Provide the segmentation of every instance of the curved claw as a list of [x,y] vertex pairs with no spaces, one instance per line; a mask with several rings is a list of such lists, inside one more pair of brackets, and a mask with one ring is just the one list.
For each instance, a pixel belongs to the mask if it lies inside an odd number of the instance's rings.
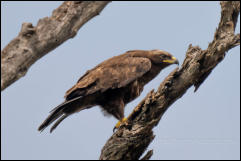
[[116,125],[113,129],[113,134],[117,128],[116,129]]

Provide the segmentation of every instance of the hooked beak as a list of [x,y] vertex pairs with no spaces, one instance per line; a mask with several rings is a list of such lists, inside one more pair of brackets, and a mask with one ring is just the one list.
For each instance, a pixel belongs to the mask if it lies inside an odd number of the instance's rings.
[[173,56],[172,55],[171,59],[163,60],[163,62],[171,64],[175,64],[179,65],[179,61]]

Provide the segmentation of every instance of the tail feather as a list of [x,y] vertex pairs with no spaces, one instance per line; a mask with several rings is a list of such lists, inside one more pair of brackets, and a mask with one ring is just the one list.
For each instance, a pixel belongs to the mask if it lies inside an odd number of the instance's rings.
[[[82,99],[81,98],[83,97],[78,97],[71,100],[64,102],[50,111],[50,115],[45,119],[43,123],[39,126],[38,131],[42,131],[53,122],[56,120],[58,121],[53,125],[53,126],[50,131],[51,132],[66,118],[71,114],[74,113],[76,108],[80,108],[81,103]],[[83,106],[81,110],[85,109]]]
[[60,109],[59,107],[57,114],[56,111],[52,111],[54,112],[50,114],[39,127],[38,130],[38,131],[42,131],[41,132],[48,126],[57,119],[64,114],[63,111],[63,107],[61,107]]
[[59,118],[51,128],[50,131],[51,134],[53,130],[66,118],[71,114],[65,114],[60,117],[62,118]]
[[83,97],[81,96],[75,98],[64,102],[51,110],[50,113],[54,112],[55,111],[60,108],[60,107],[75,101]]

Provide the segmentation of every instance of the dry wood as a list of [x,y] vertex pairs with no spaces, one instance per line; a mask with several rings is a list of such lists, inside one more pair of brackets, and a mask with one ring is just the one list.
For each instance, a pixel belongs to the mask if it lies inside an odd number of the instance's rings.
[[1,52],[1,90],[3,90],[16,81],[25,75],[31,65],[46,54],[60,45],[67,40],[74,37],[77,33],[80,28],[88,21],[92,18],[99,14],[103,9],[110,1],[65,1],[61,6],[54,10],[51,17],[47,17],[40,19],[35,27],[30,23],[23,23],[22,28],[18,36],[11,41]]
[[[159,122],[165,111],[193,85],[195,86],[195,91],[199,88],[202,83],[216,66],[216,65],[222,61],[225,56],[225,53],[232,48],[240,44],[240,34],[235,35],[234,32],[240,10],[240,2],[234,2],[231,1],[227,2],[221,2],[221,19],[218,27],[214,35],[214,40],[209,45],[207,49],[203,50],[199,47],[190,45],[186,53],[186,57],[180,68],[176,68],[160,85],[156,93],[152,90],[146,97],[134,110],[128,118],[128,124],[120,128],[111,136],[102,149],[100,159],[103,160],[129,160],[140,159],[141,156],[155,137],[152,130]],[[148,152],[146,160],[150,158],[152,153]]]

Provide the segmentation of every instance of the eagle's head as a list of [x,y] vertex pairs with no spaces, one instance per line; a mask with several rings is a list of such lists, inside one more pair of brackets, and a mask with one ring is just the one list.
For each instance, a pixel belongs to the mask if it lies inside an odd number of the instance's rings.
[[165,51],[161,50],[151,50],[150,53],[149,57],[154,64],[161,64],[165,66],[167,66],[173,64],[179,64],[178,60],[173,56],[169,53]]

